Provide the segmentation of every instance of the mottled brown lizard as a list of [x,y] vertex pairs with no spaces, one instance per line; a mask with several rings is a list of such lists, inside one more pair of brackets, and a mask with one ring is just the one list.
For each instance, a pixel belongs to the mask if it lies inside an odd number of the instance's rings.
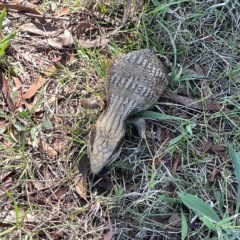
[[91,171],[95,174],[99,173],[104,166],[116,159],[120,154],[125,135],[126,123],[129,117],[154,105],[166,87],[169,81],[169,74],[171,70],[170,64],[164,56],[156,56],[153,49],[142,49],[144,50],[134,51],[125,55],[120,56],[113,61],[106,79],[106,107],[92,128],[89,135],[88,150],[90,161]]

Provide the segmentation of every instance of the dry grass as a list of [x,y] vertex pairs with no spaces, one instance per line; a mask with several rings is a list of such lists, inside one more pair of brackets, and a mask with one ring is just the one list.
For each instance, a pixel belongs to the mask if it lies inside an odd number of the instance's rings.
[[[236,152],[240,150],[239,119],[240,76],[239,53],[239,6],[237,1],[180,1],[176,4],[166,1],[149,0],[140,7],[133,3],[136,13],[131,12],[125,25],[119,29],[126,4],[118,1],[96,2],[64,1],[60,3],[44,1],[39,5],[41,12],[52,15],[63,7],[70,9],[63,17],[77,19],[88,22],[87,27],[77,23],[71,30],[75,37],[75,44],[59,49],[47,46],[41,46],[36,43],[39,38],[32,34],[20,32],[9,44],[5,57],[0,66],[1,71],[8,75],[8,81],[13,97],[14,89],[13,74],[8,73],[9,63],[21,79],[23,92],[41,75],[49,81],[31,97],[26,100],[30,107],[22,106],[31,120],[18,113],[12,114],[1,96],[1,123],[8,123],[0,131],[0,210],[0,239],[102,239],[109,230],[108,214],[113,228],[113,239],[184,239],[184,232],[187,231],[186,239],[240,239],[238,208],[237,204],[239,183],[232,166],[232,158],[229,153],[227,144],[231,143]],[[146,140],[140,139],[135,128],[129,124],[123,150],[119,159],[106,168],[103,176],[93,176],[90,172],[87,177],[87,203],[78,193],[74,184],[77,166],[81,160],[85,161],[87,134],[102,110],[87,110],[82,108],[79,101],[81,97],[104,96],[103,84],[107,69],[107,59],[119,53],[154,46],[172,61],[174,66],[171,83],[157,105],[146,115],[148,126]],[[209,219],[204,221],[198,217],[207,217],[195,207],[184,204],[184,198],[178,197],[183,193],[196,195],[212,207],[224,223],[217,223]],[[3,29],[4,36],[25,23],[39,20],[18,13],[8,12]],[[84,48],[76,39],[95,39],[95,34],[105,36],[98,48]],[[58,153],[55,155],[36,143],[36,137],[42,139]],[[69,22],[53,19],[50,23],[62,30]],[[46,68],[52,65],[53,74],[46,73]],[[35,138],[32,144],[26,144],[31,137]],[[194,106],[189,103],[189,99],[198,104]],[[167,114],[159,119],[158,113]],[[169,96],[169,92],[174,93],[175,98]],[[16,120],[23,128],[11,121]],[[30,60],[22,53],[28,53]],[[103,45],[106,39],[111,40]],[[210,222],[216,225],[212,228]]]

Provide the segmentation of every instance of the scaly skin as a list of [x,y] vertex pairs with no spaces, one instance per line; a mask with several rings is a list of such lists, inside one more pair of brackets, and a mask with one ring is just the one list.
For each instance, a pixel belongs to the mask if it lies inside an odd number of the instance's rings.
[[91,131],[89,136],[88,151],[90,161],[91,171],[95,174],[99,173],[103,167],[113,161],[119,156],[124,138],[126,121],[129,117],[136,113],[147,109],[155,104],[166,87],[169,81],[170,66],[165,57],[158,58],[151,49],[143,49],[145,50],[135,51],[117,58],[113,62],[106,80],[106,87],[107,105],[105,110],[100,116]]

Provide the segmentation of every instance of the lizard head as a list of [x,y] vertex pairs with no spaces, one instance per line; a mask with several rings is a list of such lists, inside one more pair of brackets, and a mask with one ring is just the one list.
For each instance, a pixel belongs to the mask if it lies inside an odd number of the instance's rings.
[[90,165],[92,173],[97,174],[101,171],[104,166],[112,162],[117,159],[121,151],[124,138],[125,134],[125,129],[123,128],[120,130],[114,130],[105,126],[104,127],[98,126],[98,127],[95,125],[90,132],[89,137],[88,149],[88,153],[90,160]]

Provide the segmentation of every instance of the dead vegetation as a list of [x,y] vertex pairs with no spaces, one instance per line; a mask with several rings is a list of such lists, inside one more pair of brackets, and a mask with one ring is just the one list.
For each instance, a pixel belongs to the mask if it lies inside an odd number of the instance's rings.
[[[0,1],[0,9],[8,9],[0,33],[0,84],[1,88],[0,111],[0,239],[190,239],[239,239],[239,183],[240,179],[239,130],[240,77],[239,2],[230,0],[223,2],[217,0],[205,1],[129,1],[26,1]],[[154,108],[139,114],[146,118],[148,123],[147,138],[141,141],[135,128],[129,124],[123,150],[118,160],[106,168],[104,175],[94,176],[89,172],[89,163],[86,154],[86,142],[89,131],[101,110],[86,110],[81,106],[80,98],[94,96],[104,96],[104,82],[110,59],[120,53],[154,46],[173,62],[172,81]],[[8,41],[5,55],[1,54],[3,47],[2,39],[17,30],[17,34]]]

